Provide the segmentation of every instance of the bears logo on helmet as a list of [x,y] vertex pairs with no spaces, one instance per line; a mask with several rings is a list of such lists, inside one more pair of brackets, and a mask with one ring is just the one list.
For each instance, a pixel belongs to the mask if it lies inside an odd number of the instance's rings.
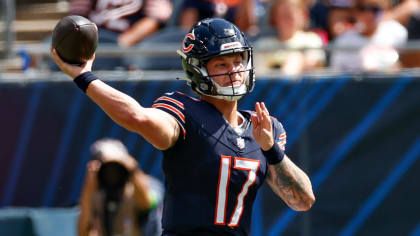
[[182,48],[183,52],[187,53],[187,52],[191,51],[194,46],[194,44],[192,43],[188,44],[188,46],[186,46],[187,41],[188,39],[195,40],[194,32],[190,33],[188,33],[185,37],[183,41],[183,43]]

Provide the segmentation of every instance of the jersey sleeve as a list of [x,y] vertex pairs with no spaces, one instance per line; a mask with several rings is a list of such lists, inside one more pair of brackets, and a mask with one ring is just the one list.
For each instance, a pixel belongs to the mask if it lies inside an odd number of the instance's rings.
[[275,118],[272,118],[274,131],[273,133],[274,135],[275,143],[277,143],[282,150],[285,151],[286,147],[287,137],[285,129],[284,129],[282,124]]
[[185,121],[186,121],[185,114],[185,109],[184,104],[180,98],[176,93],[165,93],[164,95],[160,97],[155,100],[153,106],[152,104],[152,108],[156,108],[161,110],[167,113],[173,117],[175,118],[181,129],[184,138],[184,140],[186,136]]

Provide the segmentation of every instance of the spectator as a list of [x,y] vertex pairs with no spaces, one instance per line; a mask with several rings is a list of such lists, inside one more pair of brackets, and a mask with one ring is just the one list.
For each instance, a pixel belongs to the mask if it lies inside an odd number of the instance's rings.
[[420,38],[420,10],[418,10],[411,16],[409,21],[407,25],[408,33],[408,39],[411,40],[419,40]]
[[342,34],[351,30],[354,26],[355,20],[352,14],[352,3],[349,1],[331,1],[329,7],[327,18],[327,30],[329,38],[329,41],[333,41],[337,37]]
[[336,40],[334,45],[338,47],[346,47],[357,48],[354,50],[337,50],[332,53],[331,60],[331,67],[336,70],[350,72],[371,71],[394,70],[399,68],[399,56],[396,47],[404,45],[407,39],[407,31],[401,24],[394,20],[384,19],[383,15],[385,10],[389,9],[389,2],[382,0],[357,0],[355,5],[354,14],[356,21],[356,25],[353,30],[339,36]]
[[91,147],[91,152],[93,159],[87,164],[87,171],[81,197],[81,211],[78,224],[78,228],[79,236],[86,236],[101,235],[105,236],[118,235],[136,236],[140,235],[147,236],[156,236],[161,234],[161,226],[160,222],[161,216],[161,199],[163,195],[162,184],[157,180],[143,172],[139,167],[135,159],[130,156],[126,148],[120,141],[111,139],[102,139],[94,143]]
[[[418,42],[420,39],[420,10],[419,10],[413,14],[410,19],[407,25],[408,35],[409,42],[414,42],[414,41]],[[414,50],[406,50],[402,52],[401,53],[401,60],[402,66],[410,68],[415,67],[420,67],[420,48],[418,48]]]
[[185,0],[181,8],[181,11],[179,19],[179,26],[186,31],[187,31],[200,20],[207,18],[214,18],[212,17],[223,18],[234,23],[243,31],[247,33],[253,34],[256,30],[257,19],[255,11],[256,7],[255,8],[256,0]]
[[323,0],[321,1],[317,1],[314,5],[310,7],[310,17],[311,23],[310,27],[311,31],[317,32],[322,37],[325,44],[333,40],[339,35],[347,31],[352,28],[354,24],[354,20],[352,16],[351,9],[353,5],[353,0]]
[[[172,13],[172,3],[168,0],[130,0],[124,1],[102,0],[70,0],[70,14],[80,15],[85,17],[96,23],[99,29],[99,43],[109,43],[116,44],[123,48],[134,46],[149,36],[161,29],[169,19]],[[128,67],[122,60],[114,59],[104,59],[98,58],[94,66],[97,69],[111,69],[119,66]]]
[[[320,67],[324,64],[325,54],[322,49],[313,49],[323,47],[323,43],[321,39],[316,33],[305,31],[308,24],[308,10],[307,6],[303,0],[276,0],[270,10],[270,25],[276,28],[276,36],[271,36],[261,37],[256,41],[255,46],[261,49],[265,47],[287,47],[283,49],[262,52],[256,56],[257,58],[256,63],[257,71],[264,72],[274,69],[280,69],[284,74],[293,75],[299,74],[305,71]],[[303,50],[306,48],[313,48],[311,49]]]

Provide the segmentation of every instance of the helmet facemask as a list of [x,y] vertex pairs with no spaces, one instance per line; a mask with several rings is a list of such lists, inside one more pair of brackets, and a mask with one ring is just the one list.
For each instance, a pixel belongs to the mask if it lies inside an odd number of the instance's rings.
[[[235,101],[241,99],[245,95],[249,93],[248,88],[250,85],[250,73],[252,73],[252,64],[251,57],[248,55],[250,51],[244,51],[239,53],[242,59],[242,64],[241,62],[242,67],[238,70],[231,72],[220,74],[216,74],[208,75],[207,79],[211,81],[213,86],[212,96],[217,98],[222,99],[229,101]],[[217,83],[214,78],[219,76],[227,76],[230,80],[229,86],[223,86]],[[235,84],[234,80],[239,72],[243,78],[241,84]],[[224,55],[230,55],[229,54],[221,54]]]
[[[230,50],[223,52],[220,54],[200,61],[192,59],[183,59],[184,68],[186,67],[191,69],[185,71],[190,79],[186,79],[193,89],[196,92],[200,95],[205,95],[228,101],[236,101],[253,90],[255,79],[253,64],[252,49],[249,48],[245,49],[243,48],[239,50]],[[220,74],[215,74],[209,75],[207,68],[207,62],[216,57],[231,54],[241,52],[243,69],[238,71]],[[219,76],[228,76],[230,80],[230,85],[226,86],[219,85],[213,78]],[[243,79],[241,84],[233,84],[233,77],[238,73],[242,73]],[[183,52],[178,51],[179,55]]]

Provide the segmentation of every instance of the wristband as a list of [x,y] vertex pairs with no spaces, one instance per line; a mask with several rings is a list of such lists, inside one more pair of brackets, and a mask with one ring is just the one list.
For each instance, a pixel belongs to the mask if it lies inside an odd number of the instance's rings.
[[272,165],[276,164],[280,162],[284,159],[284,152],[277,143],[274,143],[273,147],[266,151],[265,151],[261,149],[269,164]]
[[98,78],[94,73],[90,72],[84,72],[78,76],[73,80],[80,89],[85,93],[90,83]]

